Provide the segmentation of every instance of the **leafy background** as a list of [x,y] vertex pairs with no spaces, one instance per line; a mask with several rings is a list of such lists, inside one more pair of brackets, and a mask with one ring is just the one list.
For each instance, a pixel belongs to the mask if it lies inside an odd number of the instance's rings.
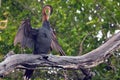
[[[20,50],[19,46],[14,46],[13,43],[15,35],[20,24],[23,19],[30,18],[31,20],[32,25],[34,28],[38,28],[41,26],[42,22],[41,17],[41,13],[42,7],[46,5],[47,4],[51,5],[53,8],[53,13],[50,18],[50,22],[52,27],[55,28],[59,42],[68,56],[77,56],[82,55],[98,47],[102,44],[114,34],[118,32],[120,27],[120,0],[69,0],[0,0],[1,1],[0,6],[0,59],[2,60],[4,55],[5,55],[11,50],[15,51],[17,53],[21,53],[21,48]],[[119,50],[112,54],[114,54],[114,56],[110,58],[110,60],[112,64],[113,69],[107,69],[106,64],[102,64],[92,69],[93,73],[94,73],[93,78],[93,80],[120,80],[120,55]],[[63,70],[61,69],[51,68],[47,68],[47,70],[38,70],[35,72],[32,80],[62,80],[64,79]],[[15,70],[14,72],[8,75],[4,78],[1,78],[0,80],[22,80],[23,72],[23,70]],[[70,80],[79,80],[83,77],[80,70],[69,70],[67,74],[69,79]],[[2,29],[1,27],[4,27],[6,23],[2,23],[3,20],[8,20],[6,29]],[[30,52],[27,48],[24,52]],[[54,54],[58,55],[57,53]]]

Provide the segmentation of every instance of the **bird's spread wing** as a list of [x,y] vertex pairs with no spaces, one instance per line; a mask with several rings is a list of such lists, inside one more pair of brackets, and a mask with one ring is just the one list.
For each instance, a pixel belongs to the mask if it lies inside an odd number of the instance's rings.
[[59,44],[56,37],[54,30],[51,28],[51,33],[52,37],[51,48],[60,53],[60,55],[65,56],[65,53],[62,48]]
[[27,19],[23,21],[22,22],[15,37],[14,41],[14,45],[17,45],[15,44],[20,43],[20,46],[23,48],[28,47],[29,48],[33,48],[34,42],[34,38],[37,33],[37,30],[36,29],[32,29],[30,22],[30,21],[31,20]]

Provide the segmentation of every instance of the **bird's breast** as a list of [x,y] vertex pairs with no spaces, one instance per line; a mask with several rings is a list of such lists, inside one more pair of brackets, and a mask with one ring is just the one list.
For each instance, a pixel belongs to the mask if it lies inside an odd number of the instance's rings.
[[36,43],[36,47],[37,53],[48,53],[50,49],[51,43],[51,35],[49,30],[45,29],[40,29],[38,35],[37,36]]

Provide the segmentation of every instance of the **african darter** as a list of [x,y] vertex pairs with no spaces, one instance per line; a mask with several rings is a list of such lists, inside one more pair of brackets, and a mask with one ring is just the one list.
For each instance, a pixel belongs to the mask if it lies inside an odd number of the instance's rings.
[[[33,49],[33,54],[48,54],[51,50],[55,49],[54,50],[60,53],[60,55],[65,55],[65,53],[62,49],[58,42],[55,34],[53,29],[51,28],[50,23],[48,20],[49,20],[50,15],[52,12],[52,7],[49,5],[47,5],[43,8],[42,13],[42,27],[37,29],[34,29],[32,28],[30,23],[30,19],[27,19],[23,21],[22,22],[19,28],[14,41],[14,45],[17,45],[15,44],[20,43],[20,46],[23,48],[27,47]],[[29,80],[30,79],[32,75],[34,70],[29,70],[27,69],[24,75],[26,77],[23,77],[27,80]]]

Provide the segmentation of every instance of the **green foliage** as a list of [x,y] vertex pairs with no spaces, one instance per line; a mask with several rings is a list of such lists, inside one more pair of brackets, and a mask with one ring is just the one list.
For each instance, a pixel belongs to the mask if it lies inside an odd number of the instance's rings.
[[[3,20],[8,19],[8,21],[7,28],[3,30],[0,30],[0,56],[1,60],[4,54],[5,55],[8,51],[13,50],[17,53],[20,53],[20,48],[16,47],[13,46],[14,37],[21,22],[21,20],[28,18],[31,18],[33,28],[37,28],[42,25],[41,16],[41,11],[43,6],[47,4],[53,6],[53,13],[50,18],[50,22],[52,27],[56,29],[56,31],[58,38],[59,42],[62,46],[66,53],[66,55],[73,56],[81,55],[86,53],[98,47],[107,40],[110,36],[116,32],[116,30],[119,30],[120,24],[120,1],[118,0],[98,0],[100,1],[94,0],[45,0],[3,0],[1,1],[0,14],[0,21]],[[116,69],[116,71],[109,71],[104,69],[105,65],[105,64],[100,65],[93,69],[96,73],[96,74],[93,78],[93,80],[118,80],[120,79],[119,75],[120,75],[119,65],[120,67],[120,61],[115,55],[111,60],[114,65]],[[63,80],[63,73],[58,71],[57,70],[58,74],[49,74],[50,77],[45,77],[49,75],[48,74],[47,72],[40,70],[41,71],[37,74],[39,75],[34,76],[35,80],[48,80],[46,79],[55,80]],[[16,79],[14,75],[11,75],[10,77],[3,79],[6,80],[12,80]],[[71,70],[69,76],[70,77],[75,80],[77,80],[78,79],[74,77],[77,75],[72,75],[71,76],[72,72]],[[21,80],[21,75],[17,76],[18,80]],[[76,72],[80,74],[79,70]],[[116,54],[120,54],[117,51]],[[51,71],[53,70],[52,68]]]

